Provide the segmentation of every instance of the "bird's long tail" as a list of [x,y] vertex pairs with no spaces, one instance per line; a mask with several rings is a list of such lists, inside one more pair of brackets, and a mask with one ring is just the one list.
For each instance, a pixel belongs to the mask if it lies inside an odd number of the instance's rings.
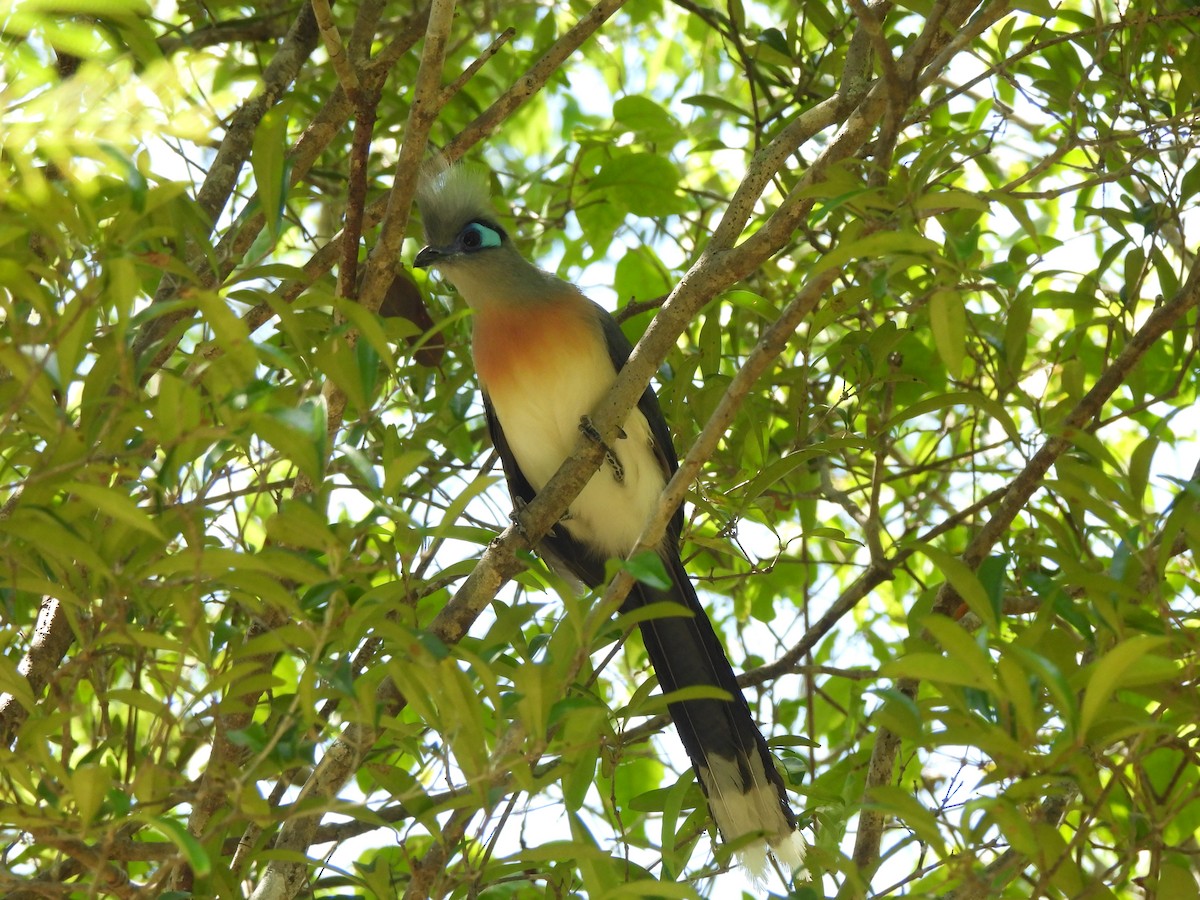
[[712,686],[728,693],[729,699],[690,699],[668,703],[670,714],[707,798],[714,819],[725,841],[733,842],[751,834],[761,836],[738,853],[743,864],[757,876],[765,871],[767,848],[778,861],[793,871],[800,869],[805,847],[786,797],[784,785],[719,640],[677,553],[666,553],[663,558],[674,585],[668,592],[638,584],[626,602],[626,611],[648,603],[668,601],[684,607],[689,614],[651,618],[639,625],[647,651],[665,695],[692,686]]

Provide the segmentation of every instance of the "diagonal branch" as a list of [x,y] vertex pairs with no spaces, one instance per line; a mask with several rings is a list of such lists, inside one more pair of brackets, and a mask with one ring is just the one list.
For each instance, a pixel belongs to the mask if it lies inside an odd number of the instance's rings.
[[10,747],[15,740],[19,731],[74,640],[75,633],[59,599],[47,596],[42,602],[33,637],[28,650],[17,667],[17,674],[25,678],[29,692],[20,698],[15,691],[0,694],[0,747]]
[[447,162],[454,162],[462,158],[469,149],[494,131],[496,127],[537,94],[546,83],[569,57],[618,10],[622,7],[627,0],[600,0],[547,50],[526,73],[521,76],[486,110],[475,119],[443,149],[442,154]]

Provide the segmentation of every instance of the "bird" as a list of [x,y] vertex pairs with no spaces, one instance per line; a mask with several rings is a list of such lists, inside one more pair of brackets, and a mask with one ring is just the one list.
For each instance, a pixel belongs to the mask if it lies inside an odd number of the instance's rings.
[[[415,268],[435,269],[450,282],[472,312],[471,354],[480,386],[487,427],[516,507],[529,503],[573,451],[581,431],[590,429],[589,416],[610,389],[633,348],[615,319],[574,285],[537,267],[519,252],[492,207],[487,176],[477,168],[436,162],[425,167],[415,193],[426,240],[412,262]],[[768,853],[792,873],[801,869],[805,846],[781,778],[714,628],[685,569],[680,552],[683,506],[674,512],[657,552],[671,580],[668,589],[637,581],[621,607],[624,613],[657,603],[675,604],[679,614],[643,619],[639,625],[647,655],[668,702],[668,712],[692,764],[722,840],[738,844],[738,860],[758,878],[765,872]],[[666,482],[678,467],[673,441],[653,387],[647,385],[601,465],[539,545],[538,552],[553,569],[593,589],[605,585],[605,562],[632,552]],[[698,686],[715,688],[724,694],[672,701],[674,692]]]

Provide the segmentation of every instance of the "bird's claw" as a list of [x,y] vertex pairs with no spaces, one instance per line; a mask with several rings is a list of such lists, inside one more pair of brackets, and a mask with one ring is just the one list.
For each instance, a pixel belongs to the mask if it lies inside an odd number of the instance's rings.
[[605,445],[598,430],[594,425],[588,415],[581,415],[579,422],[579,429],[590,440],[598,444]]
[[[588,438],[604,447],[604,443],[598,429],[596,428],[588,415],[584,415],[580,417],[579,428]],[[627,439],[627,434],[623,429],[618,427],[617,432],[617,439],[622,440]]]
[[529,536],[520,518],[522,513],[527,505],[524,499],[520,497],[513,497],[514,506],[509,517],[515,529],[520,536],[528,542]]
[[[624,467],[614,452],[604,441],[588,415],[583,415],[580,419],[579,429],[588,439],[601,446],[604,451],[606,462],[612,470],[614,479],[619,483],[624,483]],[[626,439],[626,434],[622,429],[618,429],[618,439]]]
[[[516,532],[524,539],[526,543],[532,543],[528,531],[521,520],[521,515],[528,504],[522,497],[513,497],[514,508],[509,514],[509,518]],[[559,519],[560,524],[571,519],[571,513],[569,509]],[[493,540],[500,540],[498,536]]]

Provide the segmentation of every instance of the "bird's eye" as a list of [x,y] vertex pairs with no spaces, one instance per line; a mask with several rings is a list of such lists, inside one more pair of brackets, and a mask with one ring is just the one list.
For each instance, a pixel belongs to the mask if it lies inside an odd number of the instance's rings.
[[464,249],[471,250],[500,246],[501,242],[500,235],[493,228],[474,222],[467,226],[461,234],[460,240]]

